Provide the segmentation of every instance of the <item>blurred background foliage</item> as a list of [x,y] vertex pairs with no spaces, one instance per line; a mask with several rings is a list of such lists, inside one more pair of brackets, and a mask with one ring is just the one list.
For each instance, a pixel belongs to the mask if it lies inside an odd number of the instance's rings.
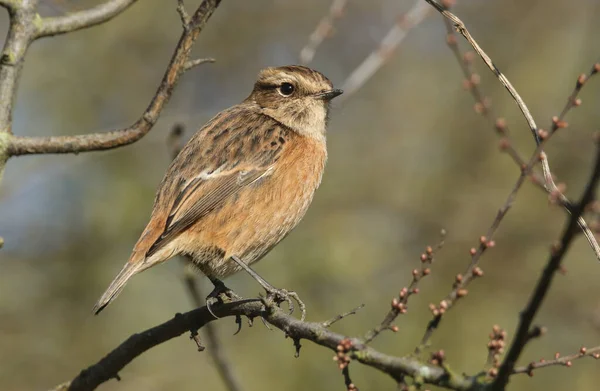
[[[296,63],[299,52],[331,2],[322,0],[225,0],[195,44],[195,57],[215,57],[218,61],[187,72],[153,132],[134,145],[112,151],[79,155],[24,157],[10,160],[0,190],[0,234],[7,241],[0,253],[0,389],[7,390],[45,389],[69,379],[104,355],[132,333],[146,329],[193,307],[182,283],[182,263],[174,261],[135,277],[120,298],[98,317],[91,316],[91,307],[123,263],[147,220],[156,188],[170,159],[165,140],[173,123],[185,123],[189,135],[217,112],[246,98],[260,67]],[[412,351],[430,317],[427,304],[439,301],[449,290],[455,274],[463,271],[469,261],[468,252],[491,223],[519,173],[513,162],[499,152],[497,136],[473,110],[472,97],[461,89],[461,70],[445,44],[445,29],[437,13],[415,28],[386,65],[355,96],[334,107],[328,139],[329,161],[322,185],[303,223],[255,268],[275,286],[297,290],[308,306],[308,320],[324,320],[364,302],[366,306],[360,313],[333,326],[337,331],[358,336],[379,322],[387,311],[391,297],[407,284],[425,246],[436,242],[441,228],[449,230],[446,244],[408,311],[398,322],[401,332],[384,334],[373,345],[389,354],[402,355]],[[145,0],[103,26],[35,43],[28,54],[16,107],[14,132],[23,135],[76,134],[127,126],[139,116],[157,87],[181,31],[174,1]],[[460,0],[454,10],[520,92],[543,128],[561,109],[578,76],[598,60],[600,3],[594,0],[502,1]],[[433,349],[443,348],[454,370],[474,374],[485,363],[487,337],[494,323],[512,333],[519,314],[566,216],[539,189],[526,185],[497,233],[497,246],[483,257],[484,278],[470,285],[471,294],[446,316],[433,340]],[[248,390],[343,390],[343,380],[327,350],[304,342],[300,358],[294,358],[292,343],[278,331],[267,331],[260,322],[235,336],[233,318],[218,321],[219,331],[234,368]],[[528,346],[522,363],[600,343],[600,266],[581,237],[566,259],[567,274],[558,278],[536,322],[549,327],[548,335]],[[365,2],[350,0],[345,16],[336,24],[336,34],[321,46],[311,66],[323,72],[338,86],[377,44],[400,15],[413,5],[413,1],[380,0]],[[224,390],[207,352],[198,353],[193,342],[184,337],[165,343],[138,358],[121,372],[122,380],[102,385],[102,390]],[[568,183],[567,195],[578,198],[594,155],[591,137],[600,124],[600,80],[593,80],[582,92],[583,105],[566,117],[571,126],[556,136],[547,150],[557,178]],[[595,390],[600,379],[599,362],[581,360],[570,369],[557,367],[514,378],[510,389]],[[534,143],[517,107],[491,73],[477,60],[484,88],[499,115],[506,117],[519,150],[528,157]],[[393,381],[371,369],[352,364],[353,381],[363,390],[394,389]],[[60,15],[98,2],[74,0],[42,0],[42,15]],[[241,273],[227,280],[228,285],[244,296],[257,296],[260,287]],[[2,12],[0,35],[5,36],[8,18]],[[187,1],[190,10],[199,2]]]

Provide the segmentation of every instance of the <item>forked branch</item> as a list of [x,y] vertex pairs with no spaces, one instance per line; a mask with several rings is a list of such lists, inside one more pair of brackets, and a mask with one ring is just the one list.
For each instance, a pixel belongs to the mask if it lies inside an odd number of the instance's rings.
[[498,375],[491,388],[494,391],[504,390],[510,376],[513,372],[517,361],[530,338],[533,320],[543,302],[555,275],[558,270],[565,255],[573,241],[578,231],[578,219],[583,214],[585,209],[594,199],[597,186],[600,179],[600,141],[597,134],[596,139],[596,159],[592,173],[580,200],[575,206],[565,227],[560,241],[553,245],[549,259],[539,279],[526,307],[520,314],[519,324],[510,348],[499,370]]
[[133,124],[126,128],[108,132],[71,136],[31,137],[23,137],[15,136],[11,137],[7,150],[8,156],[14,156],[30,154],[75,153],[103,150],[115,148],[130,144],[140,139],[150,131],[158,119],[165,105],[169,99],[178,80],[190,64],[188,60],[194,42],[222,0],[204,0],[190,18],[188,23],[184,26],[184,30],[161,82],[149,105],[140,118]]
[[[535,140],[544,176],[544,186],[547,191],[556,195],[556,197],[566,208],[571,213],[570,206],[570,202],[557,186],[554,181],[547,157],[541,146],[543,140],[540,136],[540,131],[529,109],[519,94],[506,77],[493,62],[472,36],[463,22],[443,5],[433,0],[425,0],[453,24],[455,28],[469,43],[510,94],[523,114]],[[584,218],[580,216],[578,220],[578,224],[585,236],[597,259],[600,260],[600,246]],[[558,118],[553,123],[552,130],[559,129],[558,124],[563,120]],[[561,114],[561,119],[572,106],[569,102],[568,105]],[[574,95],[575,97],[580,89],[575,89]],[[590,73],[594,74],[595,66]]]

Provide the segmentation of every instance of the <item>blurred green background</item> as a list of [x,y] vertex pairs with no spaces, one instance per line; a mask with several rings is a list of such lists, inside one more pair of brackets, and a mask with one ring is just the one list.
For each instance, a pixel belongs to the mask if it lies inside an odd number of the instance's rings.
[[[188,127],[187,137],[213,115],[247,97],[259,68],[298,62],[298,54],[331,2],[322,0],[224,0],[193,49],[196,57],[215,57],[217,61],[186,73],[165,112],[151,133],[136,144],[112,151],[78,155],[11,158],[0,188],[0,235],[7,241],[0,253],[0,389],[5,390],[44,390],[71,378],[131,335],[193,308],[182,281],[183,265],[176,260],[137,276],[114,304],[96,318],[90,308],[120,268],[147,221],[156,188],[170,159],[165,140],[173,123],[182,122]],[[392,355],[411,353],[430,318],[428,303],[438,303],[449,291],[455,274],[464,270],[469,261],[468,251],[487,230],[520,172],[511,160],[498,151],[498,140],[483,118],[474,113],[472,97],[461,88],[462,74],[446,44],[442,17],[433,15],[413,30],[383,68],[355,95],[333,108],[328,138],[329,160],[324,179],[306,218],[292,234],[255,267],[273,285],[297,290],[308,307],[308,320],[321,321],[365,302],[363,311],[333,326],[338,332],[359,336],[382,320],[394,295],[407,284],[425,246],[436,242],[441,228],[448,229],[446,244],[408,311],[398,322],[401,332],[383,334],[373,346]],[[14,132],[23,135],[79,134],[126,126],[139,117],[157,87],[181,32],[174,1],[145,0],[103,26],[34,43],[28,55],[16,105]],[[578,76],[600,59],[598,49],[600,2],[592,0],[559,1],[463,0],[454,8],[479,42],[518,89],[543,128],[562,108]],[[444,348],[453,370],[475,374],[485,364],[487,337],[494,323],[513,333],[518,316],[547,257],[549,245],[560,233],[565,216],[541,191],[527,183],[496,235],[497,246],[482,258],[485,277],[469,286],[471,294],[447,315],[433,338],[433,349]],[[224,347],[246,390],[343,390],[343,380],[328,351],[305,341],[300,358],[280,331],[269,331],[259,322],[235,336],[233,318],[217,322]],[[521,363],[600,344],[600,266],[583,238],[579,238],[566,260],[567,275],[558,277],[536,321],[549,328],[546,336],[528,346]],[[321,45],[311,66],[323,72],[339,87],[414,1],[381,0],[365,2],[350,0],[344,17],[336,24],[336,34]],[[185,335],[145,353],[121,372],[122,379],[101,386],[108,390],[225,390],[207,352],[200,353]],[[547,151],[557,177],[568,184],[567,196],[579,197],[594,154],[591,136],[600,124],[600,80],[593,80],[580,94],[584,104],[568,115],[569,128],[557,134]],[[594,390],[600,380],[600,363],[590,359],[575,362],[572,368],[555,367],[512,379],[512,390]],[[484,88],[499,115],[506,117],[519,151],[528,157],[534,142],[517,107],[491,73],[477,60]],[[373,369],[352,364],[353,381],[363,390],[395,390],[393,380]],[[96,4],[89,1],[43,0],[40,11],[44,15],[59,15]],[[260,293],[258,285],[243,273],[228,279],[226,284],[245,297]],[[8,18],[2,11],[0,37],[5,35]],[[190,11],[199,2],[187,1]]]

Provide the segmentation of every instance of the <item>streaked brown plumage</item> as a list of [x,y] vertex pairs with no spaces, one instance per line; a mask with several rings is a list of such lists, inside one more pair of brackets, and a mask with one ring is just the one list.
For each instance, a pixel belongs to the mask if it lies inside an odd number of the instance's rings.
[[327,157],[325,135],[329,101],[342,92],[333,89],[330,81],[319,72],[300,66],[287,66],[262,70],[250,96],[240,104],[219,113],[192,137],[171,164],[159,187],[150,220],[137,243],[129,260],[97,303],[93,312],[98,313],[115,298],[133,275],[180,254],[188,255],[202,272],[214,281],[239,271],[240,267],[229,258],[236,256],[248,265],[259,260],[297,225],[304,215],[320,182]]

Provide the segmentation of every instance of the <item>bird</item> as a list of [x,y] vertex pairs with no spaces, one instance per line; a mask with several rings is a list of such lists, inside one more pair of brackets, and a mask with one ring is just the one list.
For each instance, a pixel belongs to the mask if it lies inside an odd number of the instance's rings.
[[208,277],[215,286],[207,300],[216,298],[222,292],[232,292],[220,280],[243,269],[249,272],[270,293],[277,291],[248,267],[262,258],[294,229],[304,216],[321,181],[327,158],[326,136],[331,100],[344,91],[334,88],[330,80],[321,73],[305,66],[290,65],[262,69],[249,96],[240,103],[220,112],[195,133],[172,161],[157,190],[150,219],[134,247],[129,259],[94,306],[93,311],[96,315],[117,297],[132,276],[181,254],[190,258],[198,270]]

